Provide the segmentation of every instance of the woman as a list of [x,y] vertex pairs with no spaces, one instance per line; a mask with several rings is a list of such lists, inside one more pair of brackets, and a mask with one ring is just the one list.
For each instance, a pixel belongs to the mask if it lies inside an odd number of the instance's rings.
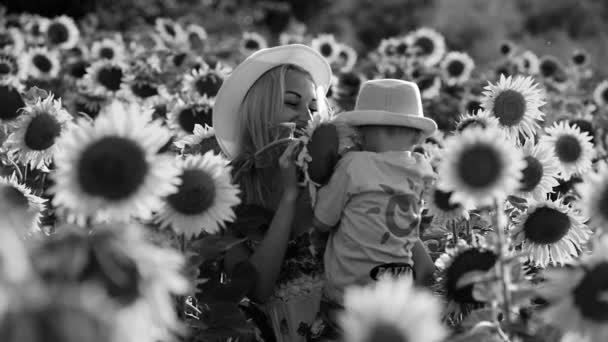
[[[248,295],[253,301],[260,303],[271,302],[279,284],[286,284],[300,276],[313,276],[319,263],[311,255],[307,232],[311,226],[312,211],[306,191],[302,191],[298,183],[298,173],[294,164],[296,144],[289,143],[289,132],[285,127],[304,127],[323,99],[317,99],[317,94],[324,94],[330,83],[331,68],[322,56],[314,50],[304,45],[295,44],[260,50],[241,63],[224,82],[216,98],[213,115],[213,124],[217,140],[224,154],[232,160],[235,173],[235,182],[239,184],[243,194],[243,206],[237,209],[237,213],[251,213],[267,218],[262,224],[263,234],[258,238],[251,238],[248,244],[240,244],[227,252],[223,263],[226,274],[245,261],[255,268],[255,283]],[[268,311],[273,322],[274,334],[278,340],[296,341],[305,339],[296,332],[301,326],[291,321],[289,312],[278,313],[276,307]],[[250,229],[251,225],[239,223],[250,218],[245,215],[239,215],[233,226]],[[316,309],[312,306],[302,319],[302,324],[313,319]],[[241,236],[248,234],[240,230]]]

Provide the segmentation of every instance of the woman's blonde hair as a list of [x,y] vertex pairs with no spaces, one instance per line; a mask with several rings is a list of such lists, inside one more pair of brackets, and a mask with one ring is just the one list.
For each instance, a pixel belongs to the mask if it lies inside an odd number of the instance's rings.
[[[251,156],[279,138],[275,125],[280,112],[284,110],[285,77],[288,71],[295,70],[310,75],[304,70],[294,65],[284,64],[271,69],[263,74],[251,87],[244,98],[239,109],[240,118],[242,118],[241,131],[241,149],[239,155],[235,157],[235,164],[242,164],[246,158],[251,158]],[[271,201],[272,194],[279,190],[280,183],[275,180],[279,173],[278,160],[269,167],[261,168],[251,167],[245,172],[241,172],[235,180],[241,187],[244,203],[260,205],[272,210],[277,205]]]

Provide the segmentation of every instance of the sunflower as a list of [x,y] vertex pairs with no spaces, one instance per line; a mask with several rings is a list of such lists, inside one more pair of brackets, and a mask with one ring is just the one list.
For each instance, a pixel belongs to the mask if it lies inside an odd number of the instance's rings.
[[447,85],[452,86],[461,85],[469,80],[470,77],[475,65],[473,59],[469,55],[465,53],[452,51],[446,54],[441,63],[441,68],[444,79]]
[[180,327],[174,307],[174,295],[184,295],[189,288],[187,281],[180,273],[184,264],[183,256],[175,250],[157,247],[144,239],[143,230],[139,225],[109,224],[92,226],[91,232],[68,226],[60,227],[57,233],[34,248],[32,254],[34,268],[46,283],[59,287],[86,286],[100,288],[104,295],[105,302],[102,308],[111,312],[114,328],[112,332],[114,341],[139,341],[154,342],[168,339],[170,334],[180,331]]
[[516,64],[520,72],[524,74],[531,75],[535,75],[539,73],[540,67],[540,61],[537,55],[530,50],[526,50],[516,58]]
[[422,58],[422,62],[425,66],[430,67],[438,64],[443,57],[446,51],[446,46],[444,37],[441,34],[434,30],[429,28],[424,27],[416,30],[408,35],[408,40],[412,43],[408,45],[412,45],[417,51],[417,55]]
[[53,204],[69,212],[69,219],[81,223],[89,216],[101,220],[125,220],[131,217],[146,218],[155,210],[162,206],[162,198],[175,190],[179,184],[179,171],[168,156],[157,155],[157,151],[166,144],[170,137],[170,133],[161,127],[159,122],[150,122],[151,115],[142,114],[142,108],[134,104],[126,105],[114,100],[92,123],[86,120],[79,120],[78,124],[71,127],[64,133],[57,143],[58,151],[55,155],[56,170],[53,176],[55,183],[51,190],[54,194]]
[[399,40],[395,38],[384,38],[386,39],[382,39],[377,49],[377,50],[381,57],[390,58],[391,58],[395,57],[396,53],[396,49],[399,43]]
[[4,123],[13,122],[21,113],[20,109],[26,106],[22,96],[23,85],[14,78],[9,78],[0,80],[0,124]]
[[593,98],[598,107],[603,108],[603,109],[608,108],[608,80],[604,80],[598,84],[595,88],[593,92]]
[[45,207],[45,200],[35,195],[24,185],[19,183],[15,175],[13,175],[8,178],[0,177],[0,215],[2,219],[9,227],[13,227],[16,231],[25,233],[33,231],[37,228],[40,221],[41,213]]
[[537,201],[544,201],[549,193],[553,193],[553,188],[559,185],[558,178],[560,168],[559,163],[551,151],[551,148],[544,143],[534,144],[534,139],[527,139],[521,148],[524,155],[526,166],[523,171],[523,176],[520,182],[519,195],[523,197],[535,199]]
[[214,126],[212,124],[213,101],[205,97],[201,97],[200,100],[186,103],[181,98],[169,113],[167,118],[169,126],[176,134],[178,137],[182,137],[193,134],[194,132],[195,125],[198,124],[207,129]]
[[475,127],[479,127],[484,129],[489,128],[495,128],[499,127],[499,123],[497,117],[491,116],[488,112],[481,110],[477,110],[475,114],[468,113],[460,116],[456,127],[456,131],[461,132],[469,128]]
[[24,57],[25,72],[31,77],[37,79],[49,79],[54,78],[58,75],[60,68],[59,55],[57,51],[53,50],[49,50],[45,47],[35,47],[29,49],[26,53]]
[[155,27],[161,39],[165,42],[171,43],[176,42],[181,42],[187,40],[187,35],[182,26],[178,23],[171,19],[167,18],[156,18],[155,23]]
[[590,172],[586,174],[584,182],[576,186],[578,192],[581,196],[581,200],[580,205],[583,211],[591,220],[590,224],[595,228],[603,229],[604,231],[608,230],[608,166],[605,164],[601,164],[597,172]]
[[52,20],[45,22],[45,26],[42,29],[49,45],[64,50],[68,50],[74,47],[78,43],[80,36],[80,32],[73,19],[70,17],[63,15],[58,17],[57,17]]
[[16,54],[18,54],[22,52],[25,46],[25,43],[23,35],[18,29],[14,28],[0,28],[0,51],[4,50],[5,51],[10,51]]
[[191,49],[196,49],[200,47],[204,47],[204,43],[207,41],[208,37],[207,31],[202,26],[195,24],[189,24],[186,28],[186,33],[189,45]]
[[442,293],[447,303],[444,314],[445,318],[455,323],[459,322],[474,309],[481,307],[485,304],[479,301],[474,297],[473,292],[474,285],[459,286],[459,283],[463,277],[474,272],[485,272],[489,271],[496,265],[498,258],[497,254],[492,250],[483,246],[468,246],[463,240],[459,240],[458,244],[452,248],[446,249],[446,252],[436,259],[435,264],[437,271],[437,276],[438,282],[434,287]]
[[513,57],[517,50],[517,47],[513,42],[509,41],[503,41],[499,46],[499,52],[504,56],[508,58]]
[[580,67],[584,67],[588,64],[589,60],[589,55],[587,51],[579,49],[578,49],[573,52],[573,53],[571,57],[571,60],[574,65],[580,68]]
[[433,217],[433,223],[441,225],[445,225],[449,223],[459,221],[463,219],[468,221],[469,217],[469,213],[467,209],[460,204],[450,201],[451,192],[445,192],[434,187],[426,193],[425,200],[426,205],[428,208],[428,215]]
[[214,137],[215,135],[213,127],[207,126],[203,126],[199,124],[195,124],[194,127],[193,134],[185,136],[182,138],[174,142],[174,145],[180,149],[184,149],[189,146],[197,145],[207,139]]
[[208,64],[204,63],[200,68],[193,69],[190,74],[185,75],[183,82],[182,90],[194,98],[199,98],[206,97],[211,99],[215,97],[223,83],[224,80],[227,76],[226,70],[219,65],[216,65],[215,68],[211,68]]
[[529,206],[527,212],[520,217],[515,219],[516,225],[512,232],[513,239],[516,246],[521,245],[524,252],[528,254],[530,262],[537,267],[545,267],[549,265],[564,265],[578,257],[592,234],[591,230],[583,223],[586,219],[560,201],[545,200]]
[[525,164],[521,151],[515,148],[500,130],[489,128],[485,130],[477,127],[464,130],[461,134],[452,136],[446,139],[444,152],[442,154],[443,161],[439,167],[439,179],[437,186],[440,190],[448,192],[453,191],[451,200],[466,207],[480,206],[493,204],[493,200],[501,200],[516,190],[519,184]]
[[121,88],[126,76],[126,68],[122,63],[103,59],[95,62],[88,68],[83,80],[85,85],[94,93],[102,95],[103,94],[111,96],[117,93]]
[[241,41],[240,46],[240,50],[243,55],[247,56],[254,52],[268,47],[268,44],[265,38],[260,34],[256,32],[244,32]]
[[346,290],[344,301],[345,310],[339,315],[339,321],[344,333],[344,340],[351,342],[380,341],[401,341],[438,342],[443,340],[447,335],[446,328],[440,323],[441,308],[440,304],[435,297],[425,290],[414,287],[411,278],[403,277],[398,279],[384,278],[369,287],[353,287]]
[[355,65],[357,61],[357,54],[355,50],[351,46],[344,44],[338,44],[338,52],[337,61],[340,66],[339,71],[342,73],[346,73],[351,72]]
[[185,235],[186,238],[191,238],[199,235],[203,232],[214,234],[224,227],[226,222],[234,220],[235,216],[232,208],[240,203],[239,192],[238,188],[232,184],[230,179],[231,169],[229,162],[219,155],[215,155],[211,150],[202,155],[190,155],[180,162],[182,172],[181,177],[181,184],[176,192],[169,195],[164,206],[156,216],[156,220],[163,227],[170,226],[176,233]]
[[515,78],[501,76],[498,84],[489,84],[483,93],[482,107],[492,115],[498,118],[500,126],[504,128],[510,135],[517,137],[519,133],[529,137],[534,136],[535,132],[539,127],[537,121],[543,120],[544,113],[538,108],[545,104],[543,99],[541,90],[531,77],[526,77],[518,76]]
[[415,79],[415,82],[418,86],[421,93],[422,99],[432,99],[437,97],[440,93],[442,83],[440,77],[436,75],[424,75]]
[[120,39],[105,38],[101,40],[94,41],[91,47],[91,52],[92,58],[96,60],[101,59],[116,61],[123,61],[126,57],[126,52],[124,44]]
[[543,275],[546,280],[540,287],[538,291],[542,298],[548,302],[548,308],[541,313],[542,317],[552,325],[560,327],[563,331],[573,333],[577,338],[571,341],[608,341],[608,304],[605,297],[608,281],[608,238],[604,237],[597,244],[592,255],[580,264],[573,267],[552,269],[544,271]]
[[22,79],[24,75],[23,74],[23,69],[19,64],[19,62],[15,54],[0,51],[0,79],[11,78],[9,77],[14,77],[18,79]]
[[51,95],[44,99],[39,98],[36,103],[30,104],[23,109],[23,113],[14,124],[15,128],[5,143],[9,155],[25,165],[35,169],[43,168],[49,164],[57,150],[55,142],[72,119],[71,115],[62,107],[61,100],[54,100],[52,93]]
[[320,34],[315,38],[311,41],[311,47],[320,53],[330,64],[337,60],[339,51],[339,47],[337,43],[333,34]]
[[590,136],[586,133],[582,133],[577,125],[571,125],[567,122],[562,121],[550,127],[545,129],[547,134],[540,138],[542,142],[550,146],[552,152],[557,158],[560,164],[560,177],[566,180],[570,179],[573,175],[582,175],[591,169],[592,165],[591,159],[594,151]]

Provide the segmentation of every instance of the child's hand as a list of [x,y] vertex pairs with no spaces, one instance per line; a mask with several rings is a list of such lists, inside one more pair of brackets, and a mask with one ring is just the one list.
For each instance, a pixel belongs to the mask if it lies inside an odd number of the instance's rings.
[[285,150],[278,160],[281,172],[281,178],[283,186],[283,196],[287,196],[291,197],[296,198],[299,192],[298,179],[298,171],[295,164],[295,160],[300,142],[299,140],[294,140]]

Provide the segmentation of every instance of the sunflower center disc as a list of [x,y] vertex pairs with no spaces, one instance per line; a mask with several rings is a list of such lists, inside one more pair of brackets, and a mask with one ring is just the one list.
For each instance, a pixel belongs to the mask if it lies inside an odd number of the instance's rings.
[[368,336],[365,340],[365,342],[380,342],[378,341],[387,342],[408,342],[408,338],[396,327],[392,324],[381,322],[375,324],[370,331]]
[[599,203],[597,203],[599,210],[600,215],[602,216],[604,220],[608,220],[608,186],[604,186],[599,201]]
[[501,125],[509,127],[516,125],[523,119],[526,109],[526,102],[524,96],[519,92],[509,89],[504,91],[503,91],[496,97],[494,105],[494,113]]
[[50,71],[52,67],[52,63],[49,58],[43,55],[38,54],[33,57],[32,61],[35,66],[41,71],[45,73],[49,72]]
[[474,113],[481,109],[481,105],[480,101],[474,100],[470,100],[467,104],[467,111],[471,113]]
[[121,69],[116,67],[106,67],[99,70],[97,78],[100,83],[106,88],[111,91],[115,91],[119,90],[122,81],[123,73]]
[[475,271],[489,271],[495,265],[497,258],[496,254],[491,251],[485,251],[474,248],[470,248],[460,253],[454,257],[452,262],[446,271],[446,288],[447,296],[458,303],[479,303],[474,298],[472,293],[473,285],[469,285],[458,288],[456,286],[461,277],[470,272]]
[[461,75],[465,69],[465,65],[460,61],[455,61],[457,60],[450,62],[447,67],[448,74],[453,77],[457,77]]
[[197,91],[201,96],[214,97],[216,96],[223,82],[221,78],[214,74],[211,73],[201,77],[196,81],[195,86]]
[[443,211],[451,211],[458,208],[460,206],[457,204],[453,204],[449,201],[452,194],[452,192],[445,192],[438,189],[435,189],[434,193],[433,194],[434,201],[436,206]]
[[556,62],[552,60],[546,60],[542,61],[540,66],[541,74],[545,77],[550,77],[557,73],[558,67],[558,66]]
[[69,37],[69,32],[67,28],[64,24],[60,23],[52,23],[48,28],[47,32],[49,40],[52,44],[59,44],[63,43],[67,41]]
[[577,138],[573,136],[569,135],[563,135],[558,138],[555,144],[555,151],[557,156],[562,162],[567,163],[572,163],[577,161],[581,156],[582,152],[582,148]]
[[133,85],[132,84],[131,88],[134,94],[139,97],[143,99],[153,96],[157,95],[158,93],[157,88],[154,86],[148,83],[137,83]]
[[102,58],[108,59],[110,60],[114,58],[114,50],[110,48],[106,47],[100,49],[99,53]]
[[584,317],[598,324],[605,324],[608,320],[608,302],[605,297],[608,290],[608,262],[601,262],[587,272],[573,292],[574,302],[581,312]]
[[414,45],[418,47],[421,51],[422,56],[423,55],[429,55],[433,53],[435,49],[435,45],[433,40],[432,40],[427,37],[420,37],[415,41]]
[[419,87],[421,92],[423,92],[433,86],[435,82],[435,77],[431,75],[432,76],[425,76],[418,80],[416,82]]
[[187,215],[195,215],[202,214],[210,208],[215,201],[216,191],[214,179],[208,173],[201,170],[193,169],[184,171],[181,177],[182,181],[177,193],[168,196],[167,200],[173,209],[182,214]]
[[607,88],[603,90],[601,94],[601,97],[603,101],[608,102],[608,88]]
[[490,185],[497,181],[501,173],[501,169],[504,167],[495,149],[486,145],[478,144],[470,147],[462,153],[462,157],[458,164],[458,171],[460,179],[469,186],[477,189],[481,189]]
[[149,170],[144,150],[132,140],[120,137],[105,137],[90,145],[83,151],[82,156],[78,164],[78,181],[83,190],[90,195],[102,197],[109,200],[119,200],[124,199],[136,192],[143,183]]
[[520,191],[527,192],[531,191],[539,184],[542,179],[543,173],[543,166],[541,162],[537,158],[530,156],[525,157],[526,166],[522,173],[523,173],[523,178],[522,176]]
[[168,24],[165,24],[164,27],[168,34],[174,37],[176,34],[176,32],[172,25]]
[[[401,44],[397,45],[396,50],[395,48],[397,54],[401,55],[405,55],[408,49],[408,45],[405,43],[399,43]],[[392,50],[390,54],[392,55]]]
[[140,279],[138,269],[134,261],[125,256],[109,251],[102,253],[101,248],[97,252],[95,248],[89,248],[89,254],[88,261],[79,278],[80,281],[86,281],[95,280],[103,285],[109,296],[121,304],[126,306],[134,302],[140,296],[139,287],[139,283]]
[[11,66],[8,64],[4,62],[0,62],[0,74],[5,75],[10,74],[11,72]]
[[321,45],[319,50],[324,57],[328,57],[332,55],[333,51],[333,47],[329,44],[327,43]]
[[86,69],[87,69],[89,65],[86,61],[82,60],[72,64],[69,68],[69,71],[70,75],[74,77],[79,79],[83,77],[86,73]]
[[22,192],[22,191],[15,187],[8,185],[10,186],[3,186],[0,188],[2,191],[2,201],[6,201],[8,203],[13,207],[19,208],[23,208],[27,207],[29,202],[26,196]]
[[54,144],[56,138],[60,135],[61,127],[58,121],[53,116],[48,113],[43,113],[34,117],[27,128],[24,139],[26,146],[33,150],[39,151],[46,150]]
[[532,242],[539,244],[550,244],[555,243],[562,239],[567,234],[571,227],[571,223],[568,215],[549,207],[539,207],[530,214],[524,223],[523,230],[527,239]]
[[199,124],[204,127],[206,125],[212,126],[212,109],[207,106],[202,106],[201,108],[193,107],[187,108],[181,111],[178,118],[179,123],[183,130],[190,133],[193,133],[195,124]]
[[26,105],[25,104],[21,96],[17,90],[13,88],[8,86],[0,85],[0,119],[5,120],[10,120],[14,119],[19,116],[18,110]]
[[259,45],[258,42],[252,39],[248,39],[245,43],[244,46],[246,49],[251,50],[255,50],[259,49]]

